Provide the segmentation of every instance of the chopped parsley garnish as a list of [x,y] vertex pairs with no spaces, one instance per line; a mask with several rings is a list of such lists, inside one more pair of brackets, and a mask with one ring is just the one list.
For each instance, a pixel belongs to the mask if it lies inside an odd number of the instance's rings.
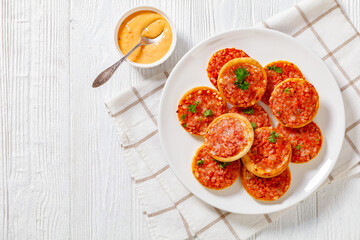
[[277,114],[280,115],[281,114],[278,110]]
[[301,146],[299,143],[296,147],[296,150],[300,150]]
[[187,114],[185,114],[181,116],[181,119],[184,120],[186,118]]
[[197,161],[197,165],[199,166],[204,164],[204,162],[202,158],[201,160]]
[[244,112],[246,114],[253,114],[254,113],[254,109],[250,107],[251,108],[243,109],[242,112]]
[[238,85],[237,86],[235,82],[235,84],[236,86],[243,90],[248,90],[250,85],[251,84],[245,81],[242,81],[242,83]]
[[188,107],[188,111],[192,113],[195,113],[196,111],[196,107],[199,103],[199,101],[195,101],[194,104],[195,105],[189,105]]
[[255,122],[251,122],[252,127],[254,130],[258,127],[257,126]]
[[267,68],[268,70],[272,70],[276,72],[277,73],[282,74],[282,68],[274,66],[268,66]]
[[247,69],[243,68],[238,68],[235,70],[236,78],[237,80],[234,82],[235,86],[243,90],[248,90],[250,85],[251,84],[247,82],[246,83],[245,78],[250,75]]
[[270,137],[269,135],[268,139],[271,143],[275,143],[276,142],[278,137],[279,137],[279,134],[274,131],[271,131],[270,133]]
[[228,162],[219,162],[219,167],[223,169],[227,168],[225,167],[231,164]]
[[226,167],[227,166],[231,164],[228,162],[221,162],[215,159],[213,159],[219,166],[220,168],[225,169]]
[[224,169],[225,166],[223,162],[222,162],[218,164],[220,168]]
[[316,141],[319,141],[321,139],[316,139]]
[[201,116],[200,118],[199,116],[199,123],[202,119]]
[[185,128],[188,126],[185,124],[181,125]]
[[284,89],[284,92],[287,94],[291,93],[290,92],[290,87],[289,89],[288,87]]
[[209,117],[213,116],[213,114],[211,110],[212,109],[209,109],[205,110],[204,114],[203,114],[205,118],[209,116],[211,116]]

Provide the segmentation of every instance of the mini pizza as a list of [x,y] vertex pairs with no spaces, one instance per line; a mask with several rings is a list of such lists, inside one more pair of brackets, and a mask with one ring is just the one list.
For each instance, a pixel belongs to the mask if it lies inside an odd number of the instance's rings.
[[229,111],[229,113],[237,113],[247,118],[251,124],[254,130],[257,128],[266,127],[271,127],[271,121],[269,116],[265,110],[260,106],[260,105],[256,104],[254,106],[247,108],[244,109],[236,107],[232,107]]
[[230,61],[223,66],[219,74],[218,81],[218,87],[219,91],[226,101],[231,104],[238,107],[245,108],[249,107],[253,105],[260,100],[265,92],[267,83],[267,77],[265,71],[262,67],[256,60],[249,58],[237,58]]
[[298,78],[292,78],[284,81],[277,85],[272,93],[270,98],[270,102],[269,106],[274,116],[279,123],[287,127],[296,128],[302,127],[311,122],[314,118],[318,110],[319,106],[319,96],[316,90],[313,85],[304,79]]
[[254,139],[253,144],[251,148],[246,155],[242,157],[242,161],[245,167],[252,173],[259,177],[265,178],[269,178],[274,177],[282,173],[287,167],[291,159],[292,152],[290,143],[283,134],[271,127],[266,127],[262,128],[259,128],[254,131]]
[[291,181],[291,173],[289,167],[288,167],[279,175],[275,177],[271,178],[262,178],[255,175],[248,171],[246,167],[241,166],[240,175],[241,182],[244,188],[248,193],[249,195],[258,200],[267,201],[273,201],[278,199],[284,195],[290,187]]
[[263,68],[265,69],[267,76],[267,85],[265,93],[261,99],[261,101],[268,105],[269,103],[269,99],[274,88],[281,82],[289,78],[304,78],[302,73],[298,67],[294,64],[290,62],[281,60],[277,61],[275,61],[268,64]]
[[210,155],[217,160],[224,162],[228,162],[237,160],[246,154],[249,150],[253,142],[254,136],[253,129],[249,121],[244,117],[238,114],[234,113],[228,113],[222,115],[218,117],[209,125],[207,129],[204,137],[205,139],[204,143],[207,148]]
[[240,160],[235,161],[231,162],[220,162],[215,160],[207,151],[203,144],[197,151],[193,159],[192,166],[192,171],[194,176],[198,181],[202,185],[207,188],[216,190],[223,189],[230,186],[235,182],[238,177],[240,173]]
[[280,124],[277,125],[276,130],[280,132],[287,138],[291,145],[292,149],[292,153],[291,162],[296,163],[305,163],[311,160],[316,157],[320,150],[322,145],[323,139],[321,131],[317,124],[312,122],[300,128],[289,128],[285,127]]
[[218,88],[217,82],[219,73],[222,67],[229,61],[236,58],[247,57],[249,57],[245,52],[239,49],[231,48],[226,48],[221,50],[220,50],[213,54],[208,64],[207,71],[208,77],[211,83],[217,88]]
[[227,105],[224,100],[216,90],[208,87],[195,87],[184,94],[179,103],[177,111],[179,121],[182,127],[188,132],[192,134],[197,135],[203,136],[209,124],[217,117],[225,113],[227,109]]

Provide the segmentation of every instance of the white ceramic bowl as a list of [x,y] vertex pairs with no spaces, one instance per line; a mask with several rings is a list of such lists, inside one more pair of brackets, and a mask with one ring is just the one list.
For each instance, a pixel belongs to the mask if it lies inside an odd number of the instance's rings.
[[162,11],[154,7],[150,6],[137,6],[139,7],[132,8],[125,12],[120,18],[116,26],[115,31],[115,39],[114,37],[116,47],[121,57],[124,56],[124,55],[119,48],[117,36],[118,38],[118,31],[122,22],[130,15],[136,12],[141,11],[151,11],[156,12],[160,14],[169,22],[172,32],[172,43],[169,50],[162,58],[157,61],[153,63],[146,64],[136,63],[128,59],[126,59],[127,62],[132,65],[136,67],[143,68],[149,68],[157,66],[161,64],[167,60],[174,50],[176,45],[177,38],[177,34],[174,25],[171,21],[169,17]]

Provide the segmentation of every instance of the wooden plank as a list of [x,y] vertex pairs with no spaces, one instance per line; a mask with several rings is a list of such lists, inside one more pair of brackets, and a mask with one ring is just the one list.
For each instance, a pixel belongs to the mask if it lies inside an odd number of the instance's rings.
[[[138,211],[140,207],[134,196],[134,191],[126,165],[122,159],[117,136],[112,126],[112,121],[108,116],[100,92],[91,88],[91,82],[101,70],[109,66],[119,57],[114,44],[114,29],[121,12],[129,7],[130,2],[72,1],[70,36],[71,53],[70,60],[72,64],[70,69],[71,135],[71,189],[72,193],[71,202],[71,239],[114,239],[118,238],[127,239],[138,239],[142,234],[142,211]],[[136,69],[123,65],[111,81],[119,89],[127,88],[142,76]]]
[[289,0],[291,1],[283,0],[255,0],[251,2],[253,3],[252,8],[253,23],[256,24],[261,22],[291,7],[296,4],[297,0]]
[[0,81],[1,129],[1,146],[0,150],[1,162],[1,209],[2,239],[65,239],[69,237],[69,141],[68,126],[69,120],[68,81],[68,74],[69,64],[67,60],[69,54],[68,33],[69,18],[68,11],[69,6],[67,1],[39,1],[2,1],[1,12],[1,77]]

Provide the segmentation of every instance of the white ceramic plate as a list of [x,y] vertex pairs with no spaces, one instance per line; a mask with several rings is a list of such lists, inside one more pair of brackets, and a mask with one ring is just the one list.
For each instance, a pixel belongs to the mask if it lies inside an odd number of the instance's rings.
[[[307,197],[318,188],[329,175],[338,157],[342,145],[345,125],[345,118],[343,102],[341,94],[334,78],[321,59],[305,46],[293,38],[281,33],[265,29],[249,28],[226,32],[212,37],[190,50],[179,62],[173,70],[168,79],[164,89],[160,105],[159,126],[160,140],[170,166],[182,183],[195,195],[204,201],[216,207],[230,212],[246,214],[261,214],[279,211],[294,205]],[[208,62],[213,53],[221,49],[233,47],[244,50],[248,55],[257,60],[263,65],[276,60],[287,60],[296,64],[302,71],[306,79],[314,85],[320,95],[320,108],[314,120],[322,130],[324,140],[322,148],[318,156],[306,164],[290,164],[292,176],[291,186],[285,195],[278,200],[271,202],[264,202],[253,199],[243,188],[239,179],[231,186],[222,190],[210,190],[199,184],[192,174],[191,164],[194,153],[203,142],[203,138],[190,135],[179,124],[176,112],[178,103],[182,95],[188,90],[197,86],[212,86],[208,79],[206,70]],[[270,113],[274,127],[278,124]],[[269,114],[269,108],[260,102]]]

